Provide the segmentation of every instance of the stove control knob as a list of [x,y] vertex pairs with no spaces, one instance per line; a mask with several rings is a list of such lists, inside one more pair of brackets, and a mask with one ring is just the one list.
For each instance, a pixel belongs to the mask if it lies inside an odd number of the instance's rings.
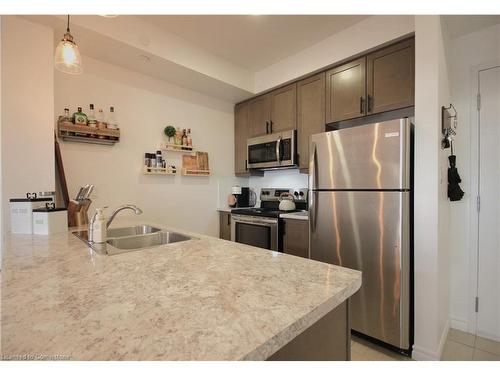
[[299,195],[297,191],[295,191],[294,194],[295,198],[296,197]]
[[300,197],[303,197],[304,195],[303,191],[299,191],[301,192],[299,193]]

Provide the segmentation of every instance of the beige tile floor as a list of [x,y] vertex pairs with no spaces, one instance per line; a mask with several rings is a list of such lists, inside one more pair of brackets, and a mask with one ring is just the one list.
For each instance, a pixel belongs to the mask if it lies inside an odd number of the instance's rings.
[[500,361],[500,342],[491,340],[454,329],[450,329],[447,340],[444,347],[441,361]]
[[[500,342],[498,342],[453,329],[450,329],[443,351],[441,361],[500,361]],[[393,352],[370,342],[352,335],[351,346],[351,361],[400,361],[411,360],[410,358]]]

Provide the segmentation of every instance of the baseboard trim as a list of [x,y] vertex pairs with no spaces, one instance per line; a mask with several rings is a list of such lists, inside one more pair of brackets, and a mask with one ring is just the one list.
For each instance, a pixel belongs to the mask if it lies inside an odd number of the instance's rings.
[[412,355],[412,359],[419,361],[440,361],[444,347],[448,334],[451,322],[447,321],[441,335],[438,347],[436,351],[430,350],[426,348],[415,345],[413,347]]
[[452,317],[450,319],[450,328],[456,329],[465,332],[469,332],[468,329],[468,322],[465,320],[460,318]]

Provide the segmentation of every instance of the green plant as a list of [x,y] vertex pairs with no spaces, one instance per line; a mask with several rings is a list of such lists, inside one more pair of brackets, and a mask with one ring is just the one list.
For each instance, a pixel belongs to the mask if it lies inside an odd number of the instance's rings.
[[164,130],[164,134],[168,137],[170,138],[175,136],[176,132],[176,129],[172,126],[166,126]]

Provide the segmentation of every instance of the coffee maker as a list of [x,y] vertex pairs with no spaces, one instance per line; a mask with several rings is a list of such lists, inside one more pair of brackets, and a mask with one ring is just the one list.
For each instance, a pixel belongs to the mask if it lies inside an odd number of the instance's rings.
[[248,187],[232,186],[232,193],[229,198],[228,203],[231,208],[251,207],[255,205],[255,199],[256,197],[254,192]]

